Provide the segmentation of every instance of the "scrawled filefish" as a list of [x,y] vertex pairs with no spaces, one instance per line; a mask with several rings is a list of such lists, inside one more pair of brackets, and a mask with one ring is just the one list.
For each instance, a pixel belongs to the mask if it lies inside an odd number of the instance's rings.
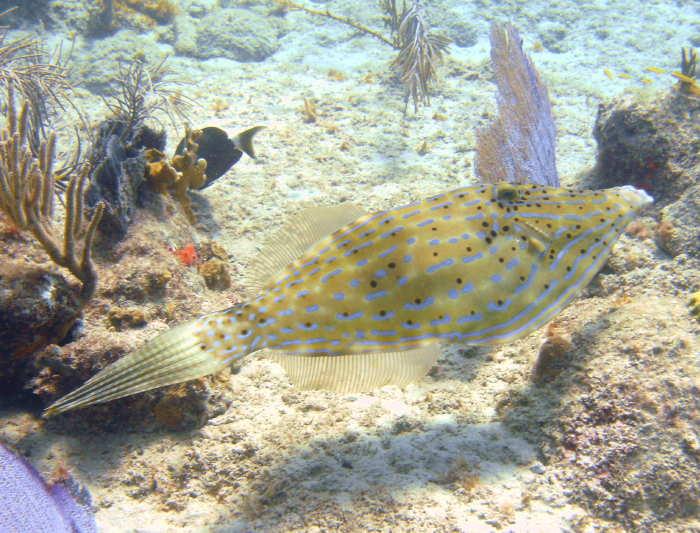
[[48,408],[49,415],[210,374],[255,351],[267,349],[286,370],[294,383],[306,388],[326,388],[339,391],[360,391],[387,384],[401,385],[421,378],[437,360],[440,341],[458,341],[475,344],[501,343],[522,337],[544,324],[569,304],[602,266],[616,240],[637,211],[652,200],[645,192],[629,187],[592,191],[504,183],[463,188],[392,210],[362,215],[355,207],[320,208],[313,217],[301,216],[275,238],[253,271],[267,272],[284,265],[280,272],[255,288],[255,296],[248,302],[189,321],[161,334],[142,348],[107,367],[83,385]]

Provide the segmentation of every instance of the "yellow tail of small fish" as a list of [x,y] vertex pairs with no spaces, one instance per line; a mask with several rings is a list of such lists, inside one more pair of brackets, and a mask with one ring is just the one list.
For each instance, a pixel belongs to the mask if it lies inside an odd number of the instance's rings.
[[207,316],[178,325],[148,342],[140,349],[126,356],[105,368],[80,387],[57,401],[45,410],[44,416],[48,417],[71,410],[107,401],[204,376],[220,370],[228,364],[230,360],[215,356],[216,352],[203,347],[201,337],[202,332],[207,325]]

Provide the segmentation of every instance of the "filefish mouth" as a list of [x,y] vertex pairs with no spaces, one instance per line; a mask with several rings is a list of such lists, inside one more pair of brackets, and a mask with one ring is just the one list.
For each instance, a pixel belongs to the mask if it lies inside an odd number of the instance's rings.
[[654,202],[653,197],[643,190],[629,185],[618,187],[618,189],[623,198],[635,209],[639,209]]

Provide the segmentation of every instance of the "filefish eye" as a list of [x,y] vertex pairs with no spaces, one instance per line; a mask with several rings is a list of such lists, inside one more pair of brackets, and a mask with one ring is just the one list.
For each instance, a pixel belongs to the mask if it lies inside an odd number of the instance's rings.
[[494,199],[497,201],[501,201],[512,202],[518,200],[519,196],[517,188],[513,185],[509,183],[500,183],[495,185],[494,186]]

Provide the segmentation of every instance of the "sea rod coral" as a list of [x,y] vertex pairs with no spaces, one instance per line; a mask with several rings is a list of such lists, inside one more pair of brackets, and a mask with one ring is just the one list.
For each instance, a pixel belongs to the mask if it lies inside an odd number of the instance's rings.
[[[0,209],[18,229],[29,231],[56,264],[69,270],[82,284],[80,299],[83,304],[91,298],[97,285],[97,276],[91,258],[91,252],[95,230],[103,213],[103,204],[97,205],[89,221],[85,221],[84,206],[84,193],[88,171],[87,167],[69,177],[55,174],[54,169],[56,142],[56,133],[52,132],[40,143],[37,156],[32,152],[29,136],[29,104],[23,101],[18,113],[11,84],[7,93],[5,127],[0,133]],[[62,239],[56,235],[53,224],[55,201],[56,181],[69,178],[65,194],[65,219]],[[76,241],[81,238],[83,243],[76,247]]]

